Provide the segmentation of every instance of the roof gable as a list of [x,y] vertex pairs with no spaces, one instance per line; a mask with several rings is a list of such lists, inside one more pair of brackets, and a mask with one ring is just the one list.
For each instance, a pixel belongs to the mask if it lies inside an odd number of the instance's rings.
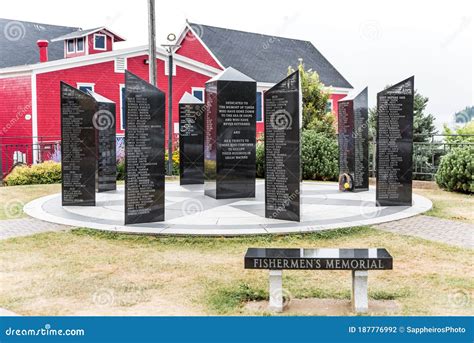
[[110,30],[105,27],[98,27],[96,28],[95,28],[84,30],[79,29],[79,30],[63,35],[62,35],[51,40],[52,42],[68,40],[69,39],[79,38],[87,36],[98,32],[105,33],[111,36],[114,40],[114,42],[119,42],[124,41],[126,40],[122,37],[114,33]]
[[[5,19],[0,19],[0,33],[5,33],[0,35],[0,68],[37,63],[39,62],[39,50],[36,43],[39,40],[50,40],[56,37],[78,30],[80,28],[74,27],[61,26]],[[64,58],[64,46],[62,42],[58,42],[49,44],[48,51],[48,60],[52,61]]]
[[299,58],[302,58],[306,68],[317,71],[323,84],[328,87],[353,88],[350,84],[322,54],[315,48],[311,42],[228,29],[193,23],[188,23],[207,47],[225,67],[232,66],[257,81],[275,83],[286,77],[289,65],[297,66]]

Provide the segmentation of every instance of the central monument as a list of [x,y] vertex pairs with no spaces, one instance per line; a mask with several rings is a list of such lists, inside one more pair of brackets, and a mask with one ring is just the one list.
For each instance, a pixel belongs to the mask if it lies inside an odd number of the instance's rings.
[[256,158],[255,152],[256,138],[256,82],[236,69],[229,67],[211,79],[206,84],[206,108],[204,122],[205,127],[204,148],[204,164],[205,194],[217,199],[242,198],[251,198],[255,196]]

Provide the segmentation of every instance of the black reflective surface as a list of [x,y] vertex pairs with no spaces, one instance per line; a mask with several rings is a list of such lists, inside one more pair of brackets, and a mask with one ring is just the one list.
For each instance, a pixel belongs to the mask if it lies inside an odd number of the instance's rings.
[[205,138],[204,147],[205,194],[217,199],[238,198],[248,198],[255,197],[255,180],[256,174],[255,155],[256,133],[256,114],[255,110],[256,96],[256,82],[219,80],[206,84]]
[[204,131],[203,127],[204,121],[204,104],[187,103],[179,103],[179,121],[180,169],[180,185],[193,184],[204,184]]
[[[352,184],[351,191],[364,191],[369,189],[368,131],[368,89],[366,88],[354,97],[347,100],[344,99],[338,102],[338,134],[339,156],[339,171],[340,175],[349,174]],[[340,184],[340,189],[343,189]]]
[[300,97],[300,87],[299,72],[295,72],[277,84],[265,93],[264,99],[265,141],[265,217],[270,218],[294,221],[300,221],[300,183],[301,177],[300,154],[300,112],[301,108]]
[[116,190],[116,175],[117,171],[116,152],[116,104],[102,97],[96,95],[96,93],[90,92],[88,93],[93,96],[98,104],[98,111],[94,116],[93,121],[96,129],[97,149],[97,164],[96,187],[97,192],[111,191]]
[[60,83],[61,93],[61,145],[62,189],[62,206],[95,206],[96,149],[96,135],[93,123],[93,117],[98,109],[97,104],[91,96],[63,82]]
[[412,165],[413,143],[413,112],[414,90],[414,77],[411,77],[377,94],[377,158],[376,200],[378,205],[383,206],[412,206]]
[[329,248],[313,249],[298,249],[292,248],[288,249],[282,248],[249,248],[245,256],[245,269],[321,269],[364,270],[393,269],[393,259],[386,249],[381,248],[365,249],[333,249]]
[[125,224],[143,223],[160,221],[164,221],[164,204],[165,200],[164,191],[165,167],[164,157],[165,94],[155,87],[126,70],[126,110],[125,151]]

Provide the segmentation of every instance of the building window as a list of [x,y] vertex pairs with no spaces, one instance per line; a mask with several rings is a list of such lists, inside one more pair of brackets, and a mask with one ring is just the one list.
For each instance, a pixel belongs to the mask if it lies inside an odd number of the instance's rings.
[[88,90],[94,92],[95,84],[93,83],[77,83],[77,88],[81,91],[85,93],[87,93]]
[[125,110],[126,112],[126,108],[125,99],[126,101],[125,85],[121,84],[120,87],[120,126],[121,130],[125,130],[126,124],[126,115]]
[[329,99],[326,104],[326,112],[328,113],[332,113],[333,111],[333,100],[331,99]]
[[67,40],[67,52],[70,53],[74,53],[75,51],[75,43],[74,39],[69,39],[71,40]]
[[78,38],[76,42],[76,51],[79,52],[83,52],[84,50],[84,37],[80,37],[82,38]]
[[193,87],[192,90],[192,95],[202,101],[204,101],[204,88]]
[[94,34],[94,49],[97,50],[106,50],[106,35],[102,34]]
[[[165,75],[169,75],[169,59],[170,58],[166,57],[164,63],[164,73]],[[173,76],[176,76],[176,63],[174,59],[173,62]]]
[[263,120],[262,112],[263,114],[262,107],[262,92],[257,92],[256,99],[256,121],[258,122],[262,122]]

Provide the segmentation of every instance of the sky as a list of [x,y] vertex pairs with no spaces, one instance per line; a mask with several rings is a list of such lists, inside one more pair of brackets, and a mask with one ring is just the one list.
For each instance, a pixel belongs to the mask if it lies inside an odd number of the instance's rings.
[[[156,14],[158,43],[165,43],[168,33],[180,34],[186,19],[192,22],[278,36],[308,40],[330,61],[355,88],[369,87],[369,107],[376,105],[376,94],[390,84],[394,84],[415,74],[415,87],[422,94],[429,97],[428,112],[435,115],[438,128],[444,123],[452,122],[454,113],[474,103],[474,43],[473,0],[429,1],[401,0],[394,1],[346,0],[331,1],[248,0],[229,1],[201,0],[186,0],[164,1],[156,0]],[[104,25],[128,40],[117,45],[115,49],[147,44],[147,0],[83,0],[79,1],[35,0],[2,1],[0,8],[0,17],[10,19],[68,26],[76,26],[85,29]]]

